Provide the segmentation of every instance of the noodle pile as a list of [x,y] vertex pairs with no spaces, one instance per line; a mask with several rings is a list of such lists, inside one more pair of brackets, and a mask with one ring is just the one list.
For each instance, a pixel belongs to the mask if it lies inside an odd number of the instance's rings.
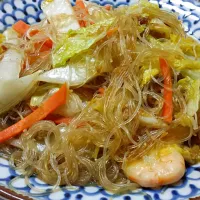
[[[178,82],[182,76],[178,68],[177,59],[180,61],[186,59],[194,61],[198,53],[194,50],[189,53],[181,46],[181,39],[186,37],[181,24],[176,15],[159,9],[154,5],[141,1],[138,5],[129,7],[121,7],[108,11],[104,8],[88,2],[88,8],[92,10],[90,15],[85,16],[84,20],[89,24],[111,17],[115,17],[115,22],[112,29],[116,28],[112,35],[108,35],[84,53],[99,61],[94,63],[98,72],[97,76],[79,88],[72,88],[72,90],[82,92],[87,89],[93,91],[92,97],[87,102],[81,112],[77,114],[69,125],[63,124],[56,125],[52,121],[44,120],[37,123],[29,129],[24,131],[17,140],[19,147],[13,150],[12,141],[1,146],[0,154],[9,157],[11,163],[14,168],[20,170],[26,176],[36,175],[47,183],[57,186],[62,185],[86,185],[90,183],[97,184],[115,193],[136,189],[138,185],[130,181],[125,175],[123,170],[127,161],[141,158],[152,148],[158,145],[171,143],[182,144],[191,141],[192,136],[197,134],[198,122],[197,115],[188,117],[186,108],[187,98],[178,86]],[[158,68],[160,56],[167,60],[172,70],[174,118],[170,124],[165,123],[161,116],[163,104],[163,79]],[[41,59],[28,67],[21,76],[30,74],[40,69],[47,70],[51,68],[51,55],[46,53],[44,58],[41,54]],[[40,29],[56,41],[60,40],[56,35],[52,24],[43,21],[33,27]],[[7,113],[2,116],[1,125],[3,129],[13,123],[14,118],[4,121],[11,115]],[[22,42],[26,48],[32,49],[33,40],[42,40],[42,34]],[[141,119],[146,114],[154,119],[159,123],[146,124]],[[25,116],[29,113],[18,106],[14,108],[19,115]],[[175,44],[170,40],[170,35],[176,35],[178,40]],[[104,93],[100,94],[96,91],[100,87],[104,87]],[[146,81],[143,76],[145,72],[150,74]],[[187,126],[182,124],[188,120],[192,122]],[[71,59],[79,60],[78,55]],[[158,73],[154,74],[150,72],[158,70]],[[77,18],[81,15],[77,12]],[[194,41],[194,45],[200,46]]]

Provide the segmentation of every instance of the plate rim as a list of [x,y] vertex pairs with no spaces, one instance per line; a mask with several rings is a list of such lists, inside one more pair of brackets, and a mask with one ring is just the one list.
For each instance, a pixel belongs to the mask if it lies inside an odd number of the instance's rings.
[[7,186],[3,186],[0,182],[0,199],[3,198],[3,199],[16,200],[34,200],[33,198],[28,196],[23,193],[18,192],[20,191],[10,190],[12,189],[5,187]]
[[[9,185],[3,185],[1,182],[0,184],[0,199],[3,198],[3,199],[16,200],[32,200],[36,199],[32,196],[28,196],[28,194],[26,193],[24,193],[19,190],[10,189],[8,186]],[[196,6],[200,6],[200,0],[198,3],[197,0],[181,0],[184,2],[188,2],[194,4]],[[200,200],[200,195],[195,196],[188,199],[192,200]],[[155,0],[158,2],[163,1],[161,0]],[[3,3],[4,0],[2,0]],[[112,3],[112,0],[111,1]]]

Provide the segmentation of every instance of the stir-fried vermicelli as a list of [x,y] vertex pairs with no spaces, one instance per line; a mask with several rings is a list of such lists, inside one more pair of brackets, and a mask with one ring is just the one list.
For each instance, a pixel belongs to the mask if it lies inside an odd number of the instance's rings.
[[173,183],[181,179],[185,171],[185,162],[192,164],[199,162],[200,158],[199,139],[200,62],[200,44],[194,39],[185,34],[181,23],[178,19],[176,14],[163,10],[145,0],[141,0],[135,5],[116,8],[109,6],[101,6],[91,3],[78,0],[73,8],[67,0],[45,0],[42,5],[46,18],[40,22],[31,26],[20,21],[0,35],[0,128],[0,155],[9,159],[12,166],[26,176],[36,175],[44,181],[55,186],[64,185],[77,185],[98,184],[111,191],[117,193],[135,189],[139,187],[155,187]]

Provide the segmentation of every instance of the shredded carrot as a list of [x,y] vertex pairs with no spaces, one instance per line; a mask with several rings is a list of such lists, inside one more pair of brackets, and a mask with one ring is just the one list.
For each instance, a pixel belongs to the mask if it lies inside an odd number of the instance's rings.
[[70,118],[64,117],[60,118],[59,118],[55,120],[54,119],[55,124],[59,124],[64,123],[67,125],[69,125],[72,120],[72,118],[68,117]]
[[[39,46],[40,48],[40,52],[48,51],[48,50],[52,49],[53,43],[51,39],[47,37],[45,41],[46,42],[40,42],[35,44],[35,45],[36,50]],[[30,33],[30,35],[31,37],[35,35],[40,32],[39,30],[35,29],[36,30],[32,30]],[[42,48],[41,46],[42,44]]]
[[[27,32],[30,27],[31,26],[27,24],[21,20],[18,21],[18,22],[13,25],[13,29],[22,36]],[[43,44],[40,51],[42,51],[40,52],[46,51],[50,49],[52,49],[53,43],[51,39],[49,38],[48,37],[45,41],[45,42],[40,42],[35,44],[35,47],[41,46],[42,43],[43,43]],[[39,32],[39,30],[33,30],[30,32],[30,36],[33,36]]]
[[[37,61],[37,60],[43,58],[41,57],[46,56],[51,53],[50,52],[53,46],[53,43],[51,39],[47,37],[45,40],[46,41],[36,42],[34,45],[35,49],[34,53],[32,53],[28,51],[24,52],[26,53],[26,57],[28,61],[29,65],[31,65]],[[19,35],[21,37],[27,32],[30,27],[30,25],[29,25],[24,22],[20,20],[21,21],[19,21],[13,25],[13,28]],[[39,30],[35,29],[29,32],[31,37],[35,35],[40,32]],[[23,65],[22,66],[22,70],[23,72],[26,68],[26,60],[25,60]],[[35,52],[37,51],[40,53],[36,55]],[[39,54],[42,53],[42,55]]]
[[23,64],[21,66],[21,74],[26,68],[26,61],[24,60]]
[[108,4],[104,6],[106,10],[109,10],[107,11],[111,10],[112,6]]
[[86,27],[86,22],[83,20],[79,20],[79,25],[82,27]]
[[[76,6],[77,6],[82,9],[86,9],[85,5],[83,1],[84,0],[76,0]],[[87,10],[87,12],[88,12],[88,11]]]
[[15,23],[12,27],[19,35],[20,33],[20,36],[22,36],[27,32],[30,27],[31,26],[27,24],[21,20],[19,20],[19,21]]
[[105,90],[105,89],[101,87],[101,88],[98,89],[98,91],[102,96],[104,94]]
[[[88,13],[89,15],[89,13],[86,7],[85,6],[84,1],[82,0],[76,0],[76,9],[80,10],[78,9],[80,9],[84,11],[84,13],[81,13],[80,16],[81,18],[85,17]],[[81,27],[86,27],[87,24],[86,21],[82,20],[79,20],[79,23]]]
[[[48,54],[49,56],[51,52],[47,49],[45,50],[43,46],[42,49],[43,50],[45,51],[43,52],[39,52],[39,54],[35,55],[35,53],[26,52],[27,62],[28,60],[29,65],[31,65],[35,63],[38,59],[42,59],[48,56]],[[25,65],[24,70],[26,67]],[[26,63],[25,64],[26,66]]]
[[32,30],[29,34],[31,37],[37,34],[38,32],[39,34],[39,30],[35,29],[36,30]]
[[32,125],[48,116],[51,113],[57,108],[62,105],[66,103],[67,89],[66,84],[64,84],[59,90],[58,92],[57,92],[46,101],[39,107],[29,115],[15,124],[0,132],[0,143],[1,143],[19,134],[24,130],[31,127]]
[[109,37],[113,35],[118,29],[117,27],[113,27],[115,28],[110,28],[112,29],[108,30],[107,35]]
[[160,67],[162,75],[164,78],[164,95],[163,93],[164,103],[162,112],[162,116],[163,116],[165,121],[169,123],[172,122],[173,107],[172,90],[172,83],[170,67],[168,65],[165,59],[161,58],[159,59],[160,65]]
[[[19,20],[19,21],[15,23],[12,27],[14,30],[20,34],[20,36],[24,35],[28,30],[30,27],[30,26],[31,25],[27,24],[21,20]],[[36,29],[34,31],[33,29],[30,33],[30,35],[31,37],[35,35],[40,31]]]
[[53,43],[51,39],[49,38],[48,37],[44,43],[44,45],[50,49],[52,49],[53,45]]
[[35,43],[34,47],[35,45],[35,49],[39,49],[40,52],[49,51],[51,48],[52,50],[53,43],[51,39],[49,38],[48,38],[44,41],[46,42],[39,42]]
[[[24,52],[26,53],[26,58],[28,59],[26,59],[22,68],[22,70],[26,69],[26,61],[28,61],[29,65],[31,65],[35,63],[35,61],[36,63],[38,59],[42,59],[48,56],[49,54],[50,56],[51,51],[49,50],[51,50],[47,45],[46,47],[45,43],[41,44],[37,43],[33,46],[35,46],[35,52],[33,53],[31,53],[28,51]],[[39,52],[40,53],[36,54],[35,53],[39,48]]]
[[[64,117],[60,115],[53,114],[49,114],[45,119],[45,120],[49,120],[54,122],[54,123],[58,125],[59,124],[63,123],[67,125],[69,125],[72,121],[74,118],[72,117]],[[85,126],[87,124],[84,122],[80,122],[76,127],[76,128],[80,128]]]
[[65,123],[67,125],[71,123],[69,122],[71,122],[73,118],[71,117],[64,117],[59,115],[51,114],[49,115],[44,119],[52,121],[56,124]]

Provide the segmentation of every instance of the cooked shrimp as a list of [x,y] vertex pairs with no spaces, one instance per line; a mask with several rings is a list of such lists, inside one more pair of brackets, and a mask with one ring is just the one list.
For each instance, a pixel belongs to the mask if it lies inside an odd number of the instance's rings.
[[158,149],[151,150],[147,155],[140,159],[132,162],[128,162],[125,164],[124,171],[128,178],[133,181],[144,187],[158,187],[160,186],[169,184],[174,183],[181,179],[185,172],[185,164],[183,156],[182,156],[176,148],[167,146],[169,147],[163,147],[158,150]]

